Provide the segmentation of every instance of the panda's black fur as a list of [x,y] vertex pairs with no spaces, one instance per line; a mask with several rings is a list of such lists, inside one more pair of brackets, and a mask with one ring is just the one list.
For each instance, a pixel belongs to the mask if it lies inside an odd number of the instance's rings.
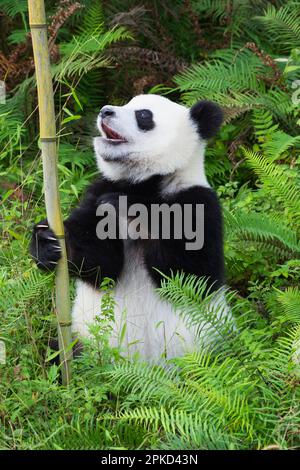
[[[158,288],[160,284],[161,276],[158,271],[168,275],[172,272],[181,271],[199,276],[207,276],[213,289],[219,288],[224,282],[223,244],[222,231],[222,218],[221,211],[217,196],[212,189],[201,187],[192,187],[177,194],[161,197],[159,193],[159,184],[162,180],[162,176],[153,176],[145,181],[134,183],[126,181],[113,182],[101,177],[89,187],[84,198],[78,207],[74,209],[69,217],[64,223],[70,272],[95,287],[99,286],[105,276],[117,281],[122,270],[124,258],[123,247],[123,240],[99,240],[96,235],[96,226],[100,218],[96,214],[96,210],[103,197],[107,195],[105,202],[115,203],[114,196],[119,195],[128,195],[128,205],[139,203],[147,205],[152,203],[204,204],[205,208],[204,228],[205,232],[204,239],[208,240],[200,251],[185,251],[185,239],[179,240],[143,240],[139,242],[142,246],[146,268]],[[52,269],[56,266],[48,261],[57,262],[60,254],[56,251],[57,243],[53,240],[46,241],[48,237],[55,237],[52,230],[36,226],[31,245],[31,253],[34,258],[38,259],[39,267],[46,269]],[[37,225],[48,223],[44,220]]]
[[[125,261],[124,240],[118,239],[100,240],[96,234],[96,227],[99,221],[96,210],[99,205],[108,202],[116,206],[120,195],[127,195],[128,206],[137,203],[142,203],[149,208],[152,203],[181,204],[191,204],[194,210],[196,204],[204,204],[204,244],[202,249],[188,251],[185,247],[186,239],[177,240],[172,235],[170,240],[136,240],[136,247],[139,252],[140,260],[153,283],[153,288],[161,286],[161,273],[167,274],[181,272],[207,277],[212,290],[217,289],[224,285],[224,268],[222,222],[221,208],[215,192],[207,185],[195,184],[179,187],[175,192],[162,190],[167,181],[172,183],[173,174],[169,172],[165,174],[156,173],[153,165],[153,172],[136,178],[126,177],[121,172],[120,177],[110,177],[110,174],[103,175],[91,184],[78,207],[74,209],[64,223],[70,273],[97,290],[104,277],[109,277],[117,283],[122,275]],[[35,226],[30,248],[31,253],[41,269],[50,270],[54,269],[60,256],[59,243],[45,219]],[[222,122],[222,112],[218,106],[209,102],[200,102],[191,108],[189,116],[202,141],[216,134]],[[146,102],[144,108],[134,110],[138,126],[141,132],[148,133],[158,125],[156,113],[146,108]],[[106,117],[112,116],[113,112],[109,112]],[[151,359],[151,352],[145,356]],[[113,161],[111,165],[119,165]],[[144,115],[138,111],[145,111]]]

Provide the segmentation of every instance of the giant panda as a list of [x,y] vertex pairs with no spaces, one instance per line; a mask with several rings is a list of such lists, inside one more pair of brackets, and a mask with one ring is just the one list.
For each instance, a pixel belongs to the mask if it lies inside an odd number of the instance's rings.
[[[104,106],[98,115],[97,126],[101,134],[94,139],[94,149],[100,176],[87,190],[85,195],[78,207],[74,209],[64,223],[70,273],[77,278],[76,296],[72,312],[72,327],[74,334],[84,337],[90,336],[90,326],[101,313],[101,298],[103,294],[99,287],[103,278],[108,277],[115,281],[114,296],[116,306],[111,345],[120,347],[126,356],[139,356],[143,360],[154,361],[179,356],[198,347],[194,329],[187,326],[172,306],[160,297],[157,291],[163,276],[178,272],[207,278],[210,289],[220,291],[224,285],[224,268],[221,208],[217,197],[206,178],[204,164],[204,153],[207,140],[218,132],[223,118],[221,108],[210,101],[201,101],[189,108],[158,95],[146,94],[137,96],[123,106]],[[176,204],[183,208],[186,203],[190,206],[194,218],[196,204],[204,206],[202,225],[204,237],[203,247],[196,249],[187,249],[185,236],[178,240],[172,233],[169,239],[157,238],[124,239],[119,236],[112,239],[98,238],[97,227],[100,219],[97,210],[109,204],[116,208],[121,196],[127,196],[128,207],[139,203],[149,208],[154,204]],[[61,254],[58,240],[45,219],[34,227],[30,252],[41,269],[54,270]],[[116,211],[119,235],[121,224],[128,224],[130,218],[121,218]],[[228,308],[227,315],[231,315]]]

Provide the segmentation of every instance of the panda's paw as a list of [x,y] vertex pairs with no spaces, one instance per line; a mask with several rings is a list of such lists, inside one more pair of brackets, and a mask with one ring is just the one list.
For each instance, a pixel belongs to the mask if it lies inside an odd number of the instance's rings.
[[47,219],[45,219],[40,222],[34,226],[32,236],[30,247],[30,252],[32,256],[35,260],[39,268],[43,270],[50,271],[54,270],[56,267],[58,262],[61,257],[61,248],[58,240],[54,233],[50,228]]

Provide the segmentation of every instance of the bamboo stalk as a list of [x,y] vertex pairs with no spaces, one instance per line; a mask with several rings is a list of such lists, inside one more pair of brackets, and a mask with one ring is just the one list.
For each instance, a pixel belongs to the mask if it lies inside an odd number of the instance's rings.
[[51,76],[45,11],[44,0],[28,0],[30,26],[34,56],[38,96],[40,131],[40,137],[42,154],[46,211],[49,224],[59,239],[62,251],[62,257],[57,266],[56,283],[56,309],[58,324],[58,334],[62,372],[62,383],[67,386],[71,380],[72,343],[68,267],[63,223],[61,213],[58,185],[57,164],[57,144],[52,80]]

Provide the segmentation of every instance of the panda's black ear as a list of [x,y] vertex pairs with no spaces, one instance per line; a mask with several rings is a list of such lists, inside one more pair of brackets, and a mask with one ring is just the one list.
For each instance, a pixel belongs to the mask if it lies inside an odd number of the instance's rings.
[[216,135],[220,128],[222,123],[224,114],[221,108],[217,104],[210,101],[204,101],[206,100],[195,103],[190,110],[190,115],[192,119],[197,125],[200,136],[204,139],[208,139]]

